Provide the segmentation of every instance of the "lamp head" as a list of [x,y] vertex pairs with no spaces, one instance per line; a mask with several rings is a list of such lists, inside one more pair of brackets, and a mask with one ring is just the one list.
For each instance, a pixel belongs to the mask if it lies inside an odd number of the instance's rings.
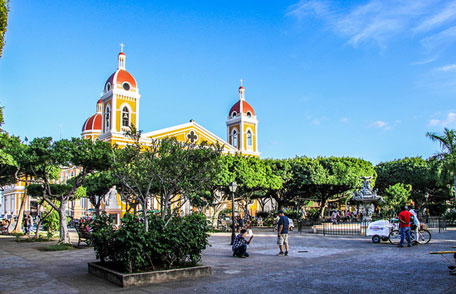
[[235,193],[237,189],[237,185],[238,186],[236,182],[234,181],[229,184],[229,188],[230,192]]

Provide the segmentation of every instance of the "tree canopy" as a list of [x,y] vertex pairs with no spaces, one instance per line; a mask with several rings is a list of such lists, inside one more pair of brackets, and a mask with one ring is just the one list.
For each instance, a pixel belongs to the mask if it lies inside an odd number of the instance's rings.
[[9,8],[9,0],[0,0],[0,58],[2,57],[3,49],[5,42],[5,36],[7,28],[7,24]]

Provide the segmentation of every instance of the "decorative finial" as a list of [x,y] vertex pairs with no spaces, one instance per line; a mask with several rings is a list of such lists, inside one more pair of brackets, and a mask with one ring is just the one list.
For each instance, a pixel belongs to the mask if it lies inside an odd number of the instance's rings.
[[123,49],[125,45],[122,43],[120,44],[121,48],[121,52],[123,52]]
[[243,81],[241,77],[240,82],[242,87],[243,85],[243,83],[242,85]]

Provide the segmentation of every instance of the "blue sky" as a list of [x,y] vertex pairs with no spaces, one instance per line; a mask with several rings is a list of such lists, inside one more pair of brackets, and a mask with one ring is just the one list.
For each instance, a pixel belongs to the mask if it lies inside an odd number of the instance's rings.
[[121,41],[125,44],[127,70],[136,78],[141,95],[140,129],[147,132],[187,122],[192,119],[224,139],[226,135],[225,122],[230,108],[238,99],[239,78],[243,78],[247,101],[253,106],[259,121],[259,146],[262,157],[283,158],[298,156],[349,156],[363,158],[374,163],[410,156],[429,157],[439,150],[439,146],[424,136],[427,131],[442,132],[444,127],[456,128],[456,54],[456,1],[396,1],[382,0],[360,1],[92,1],[18,1],[12,0],[3,58],[0,62],[0,105],[5,106],[5,129],[12,134],[30,138],[45,136],[69,138],[79,136],[84,121],[93,113],[106,79],[115,71]]

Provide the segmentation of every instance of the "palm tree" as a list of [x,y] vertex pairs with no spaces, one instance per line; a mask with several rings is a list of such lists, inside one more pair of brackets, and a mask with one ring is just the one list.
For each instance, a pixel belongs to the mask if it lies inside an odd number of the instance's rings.
[[[450,168],[449,173],[453,172],[455,192],[456,192],[456,131],[452,129],[444,128],[443,136],[435,133],[427,132],[426,136],[430,138],[432,141],[439,142],[442,149],[442,152],[435,155],[435,158],[442,160]],[[455,202],[456,200],[456,193],[455,195]]]

